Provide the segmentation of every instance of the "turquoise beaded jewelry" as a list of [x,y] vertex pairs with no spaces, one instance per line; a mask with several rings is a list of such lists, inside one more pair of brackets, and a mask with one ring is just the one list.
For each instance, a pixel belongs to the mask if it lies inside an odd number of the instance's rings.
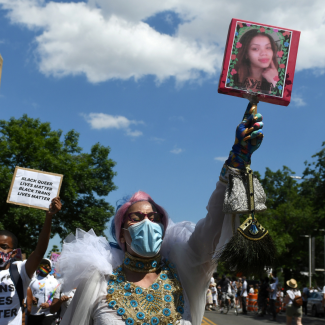
[[148,288],[143,288],[127,281],[123,269],[126,265],[120,266],[114,271],[108,282],[106,299],[109,307],[117,311],[117,315],[122,317],[126,325],[167,325],[178,324],[184,312],[184,303],[183,290],[179,281],[175,266],[167,261],[160,262],[161,271],[156,281]]
[[125,252],[125,256],[123,264],[123,268],[124,267],[133,271],[138,272],[152,273],[155,272],[161,268],[161,255],[157,254],[155,257],[146,259],[137,257],[131,255],[127,252]]

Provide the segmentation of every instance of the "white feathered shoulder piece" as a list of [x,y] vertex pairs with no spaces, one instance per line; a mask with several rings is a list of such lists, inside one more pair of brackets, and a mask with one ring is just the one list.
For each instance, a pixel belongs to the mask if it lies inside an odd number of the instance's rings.
[[121,250],[111,247],[105,237],[95,235],[93,228],[87,232],[77,228],[76,235],[71,234],[67,236],[63,243],[63,249],[56,265],[56,270],[59,274],[58,281],[63,284],[62,290],[65,292],[77,287],[80,282],[93,274],[94,270],[98,270],[103,275],[111,275],[114,268],[123,263],[123,258],[124,254]]
[[[89,278],[96,269],[102,276],[111,275],[114,269],[123,263],[124,253],[122,250],[111,247],[106,238],[96,235],[93,229],[86,232],[77,228],[76,235],[71,234],[67,236],[63,243],[62,253],[58,259],[56,266],[56,272],[59,273],[58,281],[62,284],[62,291],[66,292],[76,288],[81,281]],[[172,248],[176,245],[183,242],[187,242],[195,228],[195,224],[188,222],[173,223],[169,218],[169,225],[163,240],[161,251],[162,256],[168,259]]]

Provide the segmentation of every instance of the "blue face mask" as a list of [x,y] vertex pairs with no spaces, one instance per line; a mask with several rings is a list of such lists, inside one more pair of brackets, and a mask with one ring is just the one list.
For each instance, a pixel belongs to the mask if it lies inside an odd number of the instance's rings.
[[130,246],[133,251],[139,255],[143,257],[152,257],[158,254],[161,247],[163,234],[164,230],[164,226],[161,224],[149,221],[148,219],[144,219],[144,220],[129,227],[127,230],[130,234],[132,241],[131,246]]

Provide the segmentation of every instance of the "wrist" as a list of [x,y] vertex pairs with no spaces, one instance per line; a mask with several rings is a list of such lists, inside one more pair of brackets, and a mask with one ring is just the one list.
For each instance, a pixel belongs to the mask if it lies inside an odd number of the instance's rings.
[[231,151],[227,160],[226,159],[226,164],[230,167],[241,170],[245,169],[246,165],[249,165],[251,162],[250,158],[251,156],[250,154],[248,158],[246,155],[232,151]]
[[52,218],[54,215],[55,214],[49,211],[46,211],[46,217],[48,218]]
[[239,168],[234,168],[230,166],[225,163],[222,168],[219,178],[219,180],[223,183],[228,184],[229,176],[230,173],[236,173],[236,174],[240,172],[238,169]]

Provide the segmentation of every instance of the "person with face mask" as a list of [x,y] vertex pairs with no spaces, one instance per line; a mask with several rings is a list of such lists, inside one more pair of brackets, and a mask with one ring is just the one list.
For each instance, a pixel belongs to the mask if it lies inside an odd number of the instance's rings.
[[[208,203],[206,217],[198,221],[197,225],[186,221],[174,224],[169,218],[167,212],[146,193],[141,191],[128,198],[119,206],[111,223],[111,237],[115,240],[110,243],[103,237],[99,237],[91,230],[87,232],[77,229],[75,236],[70,235],[64,240],[62,252],[56,265],[56,271],[60,273],[64,293],[77,286],[75,295],[61,322],[61,325],[130,325],[145,324],[156,325],[160,324],[201,325],[206,303],[206,295],[216,264],[217,254],[232,236],[232,217],[223,213],[223,201],[230,168],[235,173],[250,161],[251,154],[260,146],[262,138],[261,127],[261,115],[253,117],[251,104],[249,105],[243,120],[237,128],[235,144],[229,158],[221,171],[219,181]],[[251,145],[249,138],[244,141],[247,136],[252,138],[257,137],[257,145]],[[239,227],[239,219],[235,222]]]
[[15,261],[18,250],[18,239],[14,234],[7,230],[0,230],[0,302],[4,302],[0,304],[0,325],[22,325],[23,311],[22,305],[27,293],[27,289],[33,275],[41,261],[47,249],[51,231],[51,226],[52,218],[61,208],[61,203],[58,197],[53,199],[50,206],[50,210],[46,212],[46,216],[43,228],[39,236],[38,242],[34,252],[30,254],[27,260],[23,261]]
[[55,320],[54,316],[50,311],[50,303],[47,301],[50,295],[58,286],[58,281],[50,274],[52,269],[52,262],[48,259],[44,258],[41,262],[36,272],[37,274],[31,281],[29,286],[30,290],[27,295],[28,324],[29,325],[51,325],[54,320]]

